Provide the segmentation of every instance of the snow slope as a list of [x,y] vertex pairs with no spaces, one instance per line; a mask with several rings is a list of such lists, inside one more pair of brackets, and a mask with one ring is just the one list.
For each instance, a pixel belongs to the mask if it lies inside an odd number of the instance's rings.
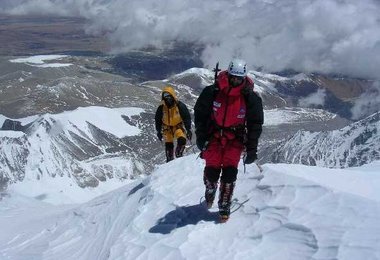
[[34,56],[29,56],[31,57],[13,59],[9,60],[10,62],[15,63],[24,63],[28,65],[37,67],[46,68],[50,68],[65,67],[73,65],[74,64],[68,63],[45,63],[45,61],[51,61],[63,59],[69,57],[66,55],[38,55]]
[[0,259],[187,259],[370,259],[380,259],[380,225],[379,178],[380,162],[353,169],[338,170],[296,165],[263,165],[264,173],[260,173],[255,165],[248,165],[245,174],[241,165],[234,197],[239,200],[234,205],[230,221],[219,225],[216,205],[209,212],[199,202],[204,191],[202,177],[203,161],[192,154],[161,166],[151,175],[83,204],[59,206],[52,206],[33,199],[21,196],[14,192],[4,194],[0,204]]
[[[69,203],[83,202],[82,198],[78,200],[71,196],[72,189],[81,190],[81,188],[103,186],[100,190],[104,189],[108,191],[113,190],[115,185],[121,185],[125,180],[145,172],[143,163],[135,158],[135,153],[125,138],[139,136],[142,132],[139,126],[130,118],[134,117],[139,120],[144,109],[135,107],[113,108],[92,106],[88,107],[80,107],[73,111],[68,111],[57,114],[47,114],[25,118],[17,120],[22,123],[23,131],[0,131],[0,176],[8,180],[10,185],[16,183],[16,189],[33,197],[45,197],[51,202],[59,198],[60,194],[69,199]],[[56,187],[55,198],[51,198],[53,186]],[[59,182],[66,183],[65,188],[59,187]],[[100,191],[93,193],[100,196]],[[108,179],[112,184],[105,183]],[[72,185],[80,186],[71,188]]]

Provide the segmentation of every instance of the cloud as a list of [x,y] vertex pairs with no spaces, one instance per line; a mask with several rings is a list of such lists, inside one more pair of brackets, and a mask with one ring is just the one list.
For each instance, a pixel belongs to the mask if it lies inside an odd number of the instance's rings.
[[380,1],[376,0],[246,0],[191,0],[66,0],[1,0],[0,11],[15,14],[51,14],[80,16],[88,19],[89,23],[86,29],[87,33],[106,35],[111,41],[115,53],[148,46],[166,47],[177,41],[192,42],[206,46],[201,57],[205,65],[211,67],[219,60],[224,68],[233,56],[246,59],[251,68],[261,68],[266,71],[273,72],[289,69],[305,72],[314,72],[340,74],[366,78],[379,78],[378,68],[380,67]]
[[324,89],[319,89],[314,93],[313,93],[306,97],[299,100],[299,106],[304,107],[314,107],[323,106],[325,102],[326,94],[326,90]]
[[364,93],[356,100],[355,104],[352,109],[352,119],[356,120],[370,115],[376,112],[380,111],[380,82],[375,82],[370,89],[369,89]]

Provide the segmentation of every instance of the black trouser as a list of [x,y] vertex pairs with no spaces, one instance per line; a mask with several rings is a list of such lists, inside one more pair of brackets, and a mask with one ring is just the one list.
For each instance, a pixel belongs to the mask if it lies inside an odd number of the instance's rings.
[[[220,181],[219,192],[220,190],[218,204],[220,212],[224,214],[229,214],[230,210],[231,201],[237,177],[238,169],[230,166],[230,167],[217,168],[209,167],[205,167],[204,174],[204,183],[206,187],[206,191],[205,194],[206,200],[211,200],[211,205],[218,185],[219,176],[220,177],[221,183]],[[220,176],[221,172],[221,178]]]
[[205,167],[204,172],[205,178],[211,182],[218,182],[221,172],[221,182],[228,183],[232,183],[236,181],[237,177],[238,169],[235,167],[230,166],[230,167],[217,168],[211,167]]
[[[185,149],[186,142],[186,138],[180,137],[179,137],[177,141],[177,145],[175,153],[175,155],[178,159],[178,157],[182,157],[184,149]],[[165,145],[166,161],[168,162],[174,159],[174,146],[173,142],[166,142]]]

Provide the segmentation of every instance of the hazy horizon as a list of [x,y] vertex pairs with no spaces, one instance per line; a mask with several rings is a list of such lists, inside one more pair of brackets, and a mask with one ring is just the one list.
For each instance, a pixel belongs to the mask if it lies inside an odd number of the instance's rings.
[[104,35],[109,39],[113,52],[118,53],[150,46],[163,48],[175,42],[192,42],[205,46],[201,58],[206,67],[211,67],[219,60],[224,67],[232,57],[239,57],[246,60],[251,68],[260,68],[270,73],[289,69],[304,72],[313,72],[350,75],[356,77],[379,79],[378,68],[380,64],[380,2],[375,0],[356,1],[352,0],[327,0],[323,1],[307,0],[303,1],[287,0],[265,0],[205,1],[197,0],[193,1],[163,0],[159,2],[152,0],[137,1],[113,0],[15,0],[5,0],[0,3],[0,13],[19,15],[49,15],[82,17],[87,19],[86,33],[94,35]]

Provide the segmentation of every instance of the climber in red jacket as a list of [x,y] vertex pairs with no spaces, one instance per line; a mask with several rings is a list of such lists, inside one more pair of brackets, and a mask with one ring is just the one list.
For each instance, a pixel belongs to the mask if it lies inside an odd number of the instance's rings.
[[259,95],[253,91],[254,85],[252,79],[247,76],[247,66],[244,61],[236,59],[230,62],[228,70],[219,73],[214,84],[204,88],[196,102],[194,109],[196,141],[198,147],[201,151],[201,156],[207,162],[204,171],[204,183],[206,187],[205,196],[208,208],[212,206],[218,186],[219,177],[220,177],[219,198],[218,203],[221,220],[223,222],[228,220],[230,213],[231,200],[237,177],[238,165],[242,152],[246,150],[245,164],[253,163],[257,158],[257,152],[258,140],[261,134],[264,119],[263,112],[262,101]]

